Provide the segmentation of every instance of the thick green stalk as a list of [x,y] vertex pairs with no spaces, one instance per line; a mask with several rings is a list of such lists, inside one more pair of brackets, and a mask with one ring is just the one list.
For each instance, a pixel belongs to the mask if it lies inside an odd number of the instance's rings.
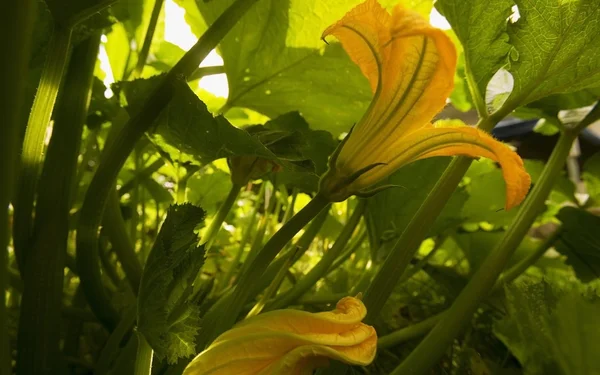
[[265,311],[280,309],[290,305],[313,287],[317,281],[323,277],[329,270],[335,260],[346,246],[359,223],[366,207],[366,200],[360,200],[348,222],[344,226],[333,246],[328,250],[317,264],[289,290],[279,296],[271,303],[266,307]]
[[33,224],[33,207],[38,178],[43,159],[44,142],[66,65],[67,65],[71,42],[71,30],[55,26],[54,30],[47,48],[48,52],[27,125],[25,135],[21,157],[21,166],[16,197],[14,204],[15,208],[13,233],[16,255],[19,267],[22,273],[28,254]]
[[100,40],[100,33],[96,33],[77,46],[74,50],[55,118],[55,124],[41,176],[33,234],[23,271],[24,290],[21,305],[18,341],[18,350],[17,373],[22,374],[55,374],[61,372],[60,353],[61,327],[61,308],[64,271],[69,229],[69,213],[71,205],[71,198],[76,174],[80,143],[90,97],[93,76]]
[[492,288],[497,278],[543,208],[545,201],[562,169],[574,141],[577,137],[579,131],[566,129],[561,135],[539,179],[517,214],[502,240],[489,255],[440,321],[409,356],[394,370],[393,375],[404,374],[422,374],[428,371],[443,355],[454,339],[471,321],[471,317],[483,299]]
[[[95,365],[94,374],[98,375],[102,375],[110,373],[114,373],[113,363],[122,349],[122,343],[125,337],[132,333],[137,317],[137,307],[129,307],[124,311],[122,318],[116,327],[106,341],[100,353]],[[136,340],[133,336],[128,340]]]
[[225,200],[221,205],[219,209],[202,237],[201,243],[206,245],[207,252],[209,251],[213,241],[218,233],[224,221],[231,210],[233,206],[236,201],[240,191],[243,186],[234,183],[231,188],[228,195]]
[[364,227],[361,232],[356,236],[356,241],[344,252],[337,258],[335,260],[328,270],[328,272],[336,269],[342,266],[348,259],[351,255],[356,253],[360,248],[362,244],[367,237],[368,233]]
[[31,37],[38,4],[32,0],[0,1],[0,49],[5,56],[0,61],[0,111],[3,117],[3,123],[0,127],[0,190],[0,374],[12,374],[11,355],[8,332],[8,319],[6,305],[6,291],[8,290],[9,272],[8,246],[10,241],[9,218],[8,206],[14,192],[14,183],[16,175],[16,165],[18,158],[18,141],[20,134],[22,108],[24,103],[24,91],[28,76],[27,69],[29,62],[31,46]]
[[136,360],[134,370],[134,375],[149,375],[151,374],[153,354],[153,350],[141,332],[137,332],[138,343]]
[[263,277],[263,273],[285,245],[306,225],[322,211],[325,207],[329,206],[330,202],[320,195],[316,195],[311,201],[276,232],[265,245],[255,258],[252,263],[240,277],[230,299],[231,303],[227,307],[226,311],[215,311],[215,309],[211,309],[211,313],[207,313],[204,320],[205,325],[208,329],[199,339],[200,345],[204,346],[210,343],[219,335],[228,329],[234,324],[252,293],[253,286],[257,281]]
[[134,246],[127,232],[125,222],[122,216],[120,208],[119,199],[116,190],[113,188],[109,194],[109,197],[103,218],[103,226],[111,242],[113,251],[115,252],[134,294],[137,294],[140,283],[142,272],[142,266],[135,252]]
[[206,67],[200,67],[193,73],[188,77],[188,81],[192,81],[203,78],[203,77],[211,75],[221,74],[225,73],[225,69],[224,66],[208,66]]
[[93,177],[84,200],[80,215],[77,233],[77,262],[82,284],[91,308],[105,326],[111,330],[118,320],[118,314],[111,304],[110,297],[101,282],[96,237],[108,196],[115,183],[118,173],[137,142],[172,99],[175,82],[192,74],[200,63],[249,9],[257,0],[236,0],[209,28],[198,41],[179,61],[169,72],[158,86],[149,96],[138,112],[132,116],[115,141],[104,151],[103,159]]

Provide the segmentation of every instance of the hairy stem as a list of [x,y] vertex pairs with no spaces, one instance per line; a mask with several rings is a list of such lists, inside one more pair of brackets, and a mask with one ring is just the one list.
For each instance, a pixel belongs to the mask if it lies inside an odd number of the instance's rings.
[[73,54],[56,114],[54,129],[41,176],[36,213],[31,244],[22,273],[24,284],[24,291],[22,299],[18,340],[18,355],[17,370],[19,374],[53,374],[60,373],[61,308],[64,271],[69,229],[69,214],[82,133],[90,97],[94,69],[100,41],[100,33],[95,33],[88,39],[78,45]]
[[134,370],[134,375],[149,375],[151,374],[153,354],[153,350],[141,332],[137,332],[138,345],[136,358]]
[[20,270],[23,272],[32,233],[34,200],[39,174],[43,160],[44,141],[49,125],[62,79],[68,60],[71,42],[71,30],[55,26],[47,49],[48,53],[30,114],[26,129],[21,158],[21,166],[15,203],[15,212],[13,233],[15,246],[15,252]]

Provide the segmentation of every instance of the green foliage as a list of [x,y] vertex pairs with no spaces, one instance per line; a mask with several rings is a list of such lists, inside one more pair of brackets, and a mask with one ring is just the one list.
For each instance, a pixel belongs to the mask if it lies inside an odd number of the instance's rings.
[[559,252],[567,256],[567,263],[573,267],[579,279],[586,282],[600,278],[600,240],[598,237],[598,231],[600,231],[600,218],[584,210],[571,207],[564,207],[558,214],[556,218],[562,222],[562,228],[556,248]]
[[[321,41],[321,32],[338,19],[349,9],[360,1],[337,0],[324,2],[312,0],[307,2],[266,0],[258,3],[233,29],[222,42],[219,49],[223,58],[229,84],[229,96],[226,107],[243,107],[252,109],[273,118],[290,111],[299,111],[312,127],[331,131],[335,135],[348,130],[367,108],[371,95],[367,81],[337,43],[326,44]],[[217,1],[195,1],[200,13],[209,25],[233,0]]]
[[594,288],[586,289],[576,284],[563,285],[560,281],[548,280],[534,281],[521,281],[512,286],[506,288],[508,315],[495,325],[495,332],[522,364],[526,375],[547,374],[567,375],[586,374],[599,374],[600,364],[597,354],[597,337],[600,333],[600,327],[594,323],[600,311],[600,298]]
[[446,17],[462,44],[466,63],[469,67],[467,80],[471,80],[473,87],[477,92],[477,100],[484,104],[487,85],[494,74],[506,64],[506,58],[511,47],[508,41],[508,36],[506,32],[506,21],[511,12],[512,0],[502,0],[494,3],[492,8],[487,1],[440,0],[436,4],[436,8]]
[[518,98],[518,104],[523,105],[553,94],[571,92],[600,86],[600,61],[596,58],[600,50],[600,40],[596,37],[600,31],[600,25],[597,21],[600,16],[600,11],[595,0],[581,0],[557,3],[551,0],[537,2],[529,0],[516,0],[520,15],[519,21],[508,25],[510,42],[514,48],[511,52],[509,70],[514,78],[514,87],[510,98]]
[[195,354],[194,342],[201,323],[199,304],[195,292],[200,288],[196,277],[204,261],[204,246],[197,246],[198,238],[194,231],[204,218],[204,210],[190,204],[171,206],[146,262],[138,296],[138,329],[150,344],[159,358],[166,358],[169,363],[174,363],[180,358],[185,358]]

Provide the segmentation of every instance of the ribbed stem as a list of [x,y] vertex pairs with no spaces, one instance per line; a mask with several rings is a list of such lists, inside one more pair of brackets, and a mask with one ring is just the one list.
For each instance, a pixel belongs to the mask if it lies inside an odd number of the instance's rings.
[[10,235],[8,206],[14,192],[14,185],[18,155],[18,140],[20,135],[24,98],[31,47],[31,37],[38,4],[32,0],[23,0],[19,1],[0,1],[0,49],[5,57],[0,59],[0,112],[4,121],[0,129],[0,193],[0,374],[12,374],[11,355],[9,340],[8,318],[6,307],[6,292],[9,287],[9,271],[8,248]]
[[50,122],[59,89],[68,59],[71,42],[71,30],[56,26],[54,30],[47,48],[48,52],[27,125],[21,158],[21,166],[18,184],[18,189],[16,193],[13,235],[15,246],[15,254],[21,271],[23,271],[26,260],[32,234],[34,197],[36,190],[39,174],[43,160],[44,141]]
[[118,320],[118,316],[102,283],[100,275],[96,237],[108,196],[115,183],[118,173],[137,142],[171,100],[173,95],[173,82],[190,75],[201,62],[257,0],[236,0],[209,28],[198,41],[179,61],[169,72],[158,86],[149,96],[138,112],[132,116],[115,141],[104,152],[103,158],[90,184],[81,209],[77,234],[77,261],[82,284],[91,308],[105,326],[112,330]]
[[151,374],[153,354],[153,350],[141,332],[137,332],[138,345],[137,349],[137,353],[134,370],[134,375],[149,375]]
[[566,130],[560,137],[539,179],[517,214],[502,240],[489,255],[454,302],[451,308],[445,313],[440,321],[409,356],[394,370],[393,375],[406,374],[423,374],[441,358],[454,339],[470,322],[470,318],[484,298],[489,292],[511,256],[527,233],[544,204],[546,199],[562,169],[568,156],[573,142],[577,137],[577,132]]
[[61,374],[60,351],[59,345],[61,337],[61,307],[63,287],[63,279],[69,229],[69,215],[72,192],[76,175],[77,160],[84,123],[90,98],[93,74],[100,41],[100,33],[96,33],[87,40],[79,44],[74,50],[55,118],[55,124],[40,180],[35,221],[31,243],[22,274],[24,284],[19,323],[17,372],[21,374]]

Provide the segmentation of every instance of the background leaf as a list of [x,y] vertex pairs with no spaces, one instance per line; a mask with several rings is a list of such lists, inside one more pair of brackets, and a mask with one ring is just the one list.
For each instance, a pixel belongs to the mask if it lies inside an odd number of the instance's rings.
[[586,282],[596,279],[600,277],[600,239],[598,235],[600,232],[600,218],[582,209],[578,209],[573,207],[565,207],[557,214],[557,219],[562,222],[562,229],[555,249],[568,257],[566,263],[571,265],[575,271],[579,279]]

